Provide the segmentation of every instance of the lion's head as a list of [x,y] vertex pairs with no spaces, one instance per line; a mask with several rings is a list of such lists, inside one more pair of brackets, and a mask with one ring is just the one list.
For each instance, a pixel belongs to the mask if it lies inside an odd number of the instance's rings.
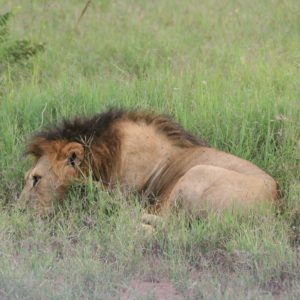
[[48,141],[41,138],[34,138],[28,146],[27,153],[33,156],[34,161],[32,167],[25,175],[25,185],[18,201],[18,205],[22,207],[30,207],[36,210],[39,214],[43,214],[52,210],[54,201],[63,198],[66,188],[70,183],[80,176],[80,170],[84,157],[84,148],[80,143],[63,141]]

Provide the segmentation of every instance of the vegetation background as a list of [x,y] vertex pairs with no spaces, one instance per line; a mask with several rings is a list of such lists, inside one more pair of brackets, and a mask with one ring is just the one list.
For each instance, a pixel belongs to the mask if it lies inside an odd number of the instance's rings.
[[[296,0],[254,0],[250,1],[228,0],[181,1],[105,0],[80,1],[76,0],[49,0],[6,1],[0,0],[0,15],[12,10],[14,17],[8,21],[10,32],[6,39],[8,43],[24,39],[43,46],[44,50],[23,61],[10,61],[0,56],[0,208],[0,299],[120,299],[262,299],[300,299],[300,122],[300,2]],[[210,145],[252,161],[277,179],[283,192],[282,209],[276,212],[267,209],[241,216],[235,213],[218,216],[210,215],[205,219],[188,221],[182,216],[171,216],[150,241],[138,229],[142,210],[135,196],[127,203],[118,192],[111,196],[100,190],[90,182],[84,188],[73,186],[64,205],[58,206],[53,217],[46,219],[37,218],[29,212],[18,212],[13,205],[22,188],[24,172],[31,163],[22,156],[26,139],[33,132],[50,123],[69,117],[103,111],[108,106],[148,109],[170,114],[193,133],[207,140]],[[4,47],[0,40],[0,54]]]

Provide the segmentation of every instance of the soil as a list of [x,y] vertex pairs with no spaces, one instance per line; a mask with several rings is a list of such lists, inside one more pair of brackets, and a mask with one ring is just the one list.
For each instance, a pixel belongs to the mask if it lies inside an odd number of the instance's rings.
[[154,282],[147,281],[138,279],[134,279],[131,283],[127,290],[121,295],[121,300],[131,300],[145,298],[149,299],[162,300],[176,300],[183,299],[177,293],[175,289],[169,281],[165,280],[161,280]]

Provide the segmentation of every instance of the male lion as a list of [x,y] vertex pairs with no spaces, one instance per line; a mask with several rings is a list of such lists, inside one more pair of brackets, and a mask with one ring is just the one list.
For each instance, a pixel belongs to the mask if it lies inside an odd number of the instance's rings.
[[172,207],[180,208],[197,216],[203,215],[203,211],[211,210],[216,212],[234,208],[243,209],[252,207],[265,200],[269,201],[276,200],[278,194],[275,180],[266,173],[253,164],[230,154],[207,147],[205,143],[187,132],[178,124],[167,117],[144,112],[115,110],[109,110],[88,119],[76,119],[72,121],[65,121],[60,125],[35,134],[28,143],[26,153],[32,155],[34,159],[33,167],[27,172],[25,177],[26,183],[21,195],[19,201],[36,209],[38,213],[42,214],[52,209],[54,200],[63,199],[66,188],[76,179],[92,173],[94,180],[101,182],[102,186],[107,189],[112,189],[117,183],[123,191],[134,190],[139,192],[148,201],[152,212],[162,214]]

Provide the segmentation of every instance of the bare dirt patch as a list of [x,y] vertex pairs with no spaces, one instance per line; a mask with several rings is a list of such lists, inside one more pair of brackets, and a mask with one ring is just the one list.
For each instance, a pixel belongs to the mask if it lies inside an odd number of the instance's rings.
[[170,299],[177,300],[182,299],[170,282],[166,280],[158,280],[154,282],[146,281],[147,280],[134,279],[130,284],[126,291],[121,295],[120,300],[130,300],[144,298],[150,299],[148,298],[150,297],[157,300],[165,300]]

